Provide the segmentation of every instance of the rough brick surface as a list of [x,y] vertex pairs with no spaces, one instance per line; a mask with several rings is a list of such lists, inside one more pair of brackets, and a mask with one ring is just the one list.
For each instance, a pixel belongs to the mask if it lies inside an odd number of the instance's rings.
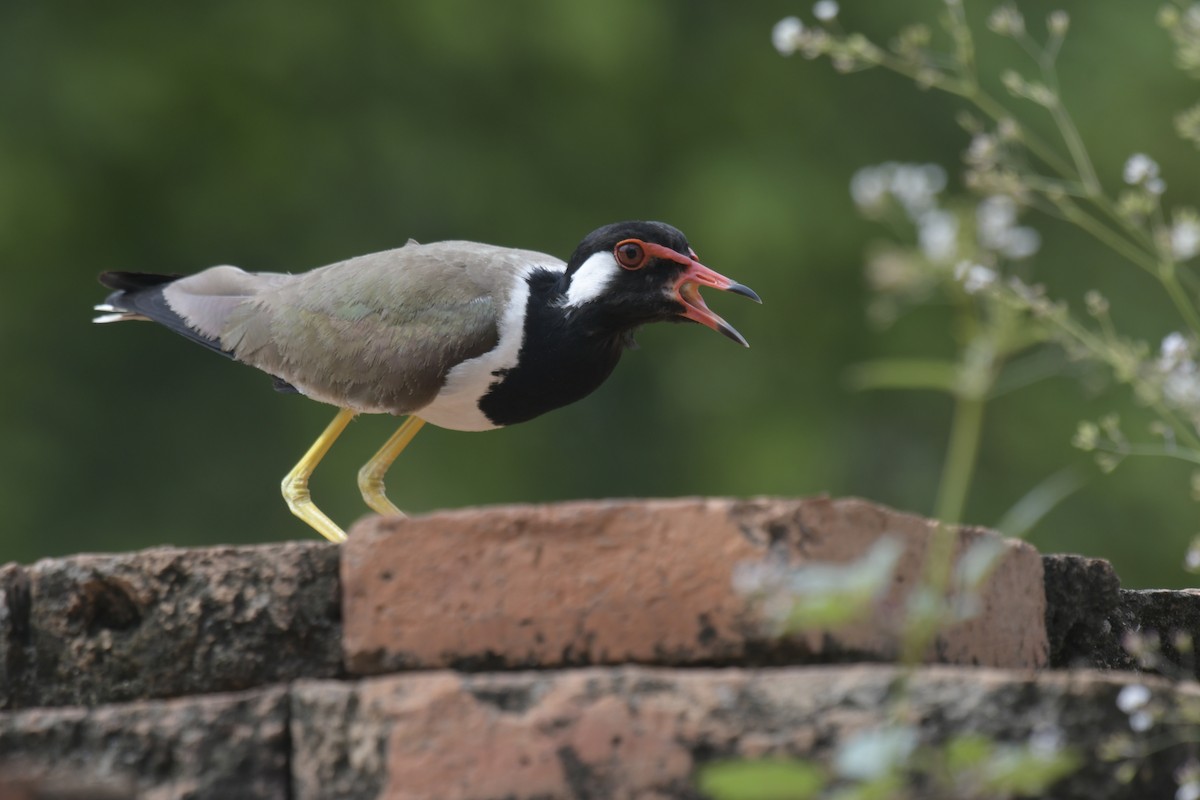
[[92,708],[37,709],[0,713],[0,784],[17,777],[40,776],[33,785],[43,786],[50,780],[97,789],[94,793],[67,796],[94,797],[122,796],[121,785],[140,800],[211,800],[289,798],[290,792],[287,691],[279,688],[235,694],[221,694],[173,700],[138,702]]
[[[346,662],[351,673],[366,674],[413,667],[520,667],[632,662],[663,664],[777,663],[828,660],[889,660],[896,657],[907,592],[920,582],[935,523],[859,500],[798,500],[682,500],[635,502],[590,502],[538,507],[515,506],[446,513],[408,519],[368,519],[354,528],[342,555]],[[886,533],[900,538],[906,548],[882,611],[863,625],[781,641],[767,636],[751,604],[733,591],[731,576],[737,562],[784,558],[790,562],[847,562],[863,556]],[[930,648],[931,661],[1034,668],[1047,662],[1042,562],[1034,548],[1011,540],[980,594],[982,614],[946,630]],[[961,550],[990,532],[962,528],[954,545]]]
[[[1111,564],[1104,560],[1072,555],[1048,555],[1043,558],[1048,606],[1047,621],[1052,667],[1142,670],[1175,678],[1200,678],[1200,661],[1196,656],[1196,646],[1200,641],[1200,590],[1123,590]],[[1145,658],[1140,661],[1131,654],[1130,649],[1143,653]]]
[[1047,630],[1050,649],[1050,665],[1056,667],[1090,667],[1129,668],[1131,664],[1113,633],[1111,621],[1121,602],[1120,582],[1111,565],[1104,560],[1073,555],[1048,555],[1043,557],[1047,603]]
[[135,790],[130,781],[102,781],[92,778],[73,778],[59,774],[50,775],[34,769],[23,773],[8,775],[0,775],[0,800],[138,800]]
[[[1127,636],[1137,634],[1147,641],[1140,647],[1149,651],[1150,661],[1142,663],[1152,671],[1174,678],[1200,679],[1200,663],[1196,649],[1200,644],[1200,590],[1122,590],[1120,594],[1120,607],[1111,617],[1110,633],[1105,644],[1108,651],[1119,651],[1119,656],[1106,659],[1094,658],[1097,667],[1133,669],[1135,662],[1122,646]],[[1099,650],[1103,643],[1098,641],[1095,646]]]
[[[622,798],[693,798],[696,767],[725,757],[826,757],[850,734],[883,724],[903,672],[888,665],[750,670],[729,669],[593,668],[560,672],[465,675],[439,672],[367,679],[358,683],[302,682],[294,689],[292,727],[295,800],[380,797],[389,800],[438,800]],[[1082,756],[1082,769],[1050,793],[1057,800],[1168,797],[1174,794],[1173,770],[1188,757],[1183,745],[1144,759],[1132,784],[1113,780],[1117,764],[1096,755],[1109,735],[1129,733],[1128,718],[1116,708],[1115,696],[1134,676],[1089,673],[1033,675],[1014,671],[934,667],[913,673],[905,700],[925,743],[939,743],[964,732],[984,734],[1002,742],[1025,743],[1035,733],[1061,736]],[[1181,689],[1154,678],[1152,703],[1190,704],[1193,714],[1200,698],[1195,687]],[[1146,734],[1145,745],[1156,743],[1161,730]]]
[[0,566],[0,710],[12,706],[14,697],[27,697],[33,694],[28,684],[30,677],[27,663],[30,657],[29,606],[30,596],[28,573],[20,565],[10,563]]
[[[697,798],[694,775],[703,764],[722,757],[828,756],[854,732],[895,721],[895,687],[909,685],[903,710],[930,744],[970,731],[1015,743],[1056,732],[1081,755],[1083,769],[1051,792],[1056,799],[1172,797],[1185,747],[1155,748],[1192,739],[1200,712],[1200,687],[1133,675],[929,667],[906,673],[889,666],[855,665],[750,669],[746,666],[895,659],[908,591],[921,582],[926,556],[939,539],[933,522],[858,500],[689,500],[501,508],[363,523],[343,550],[318,542],[250,548],[160,549],[126,555],[84,556],[0,567],[0,705],[106,703],[127,698],[194,694],[194,698],[0,712],[0,800],[236,797],[461,799]],[[978,597],[980,615],[942,632],[927,657],[959,664],[1125,668],[1136,665],[1121,643],[1135,633],[1160,650],[1159,672],[1176,676],[1195,670],[1195,656],[1178,636],[1200,637],[1200,592],[1124,591],[1108,563],[1074,556],[1039,557],[1028,545],[1010,541]],[[765,632],[754,604],[732,591],[731,570],[740,561],[799,564],[854,561],[886,534],[905,545],[893,584],[868,623],[780,642]],[[1129,719],[1114,706],[1118,691],[1133,681],[1151,685],[1150,730],[1132,742],[1148,751],[1132,784],[1116,780],[1109,736],[1131,736]],[[418,667],[436,671],[357,681],[313,680],[233,695],[214,692],[304,678],[342,677],[342,643],[351,667],[361,672]],[[957,553],[993,535],[984,530],[960,529],[948,540]],[[454,674],[444,668],[537,667],[545,671]],[[619,661],[691,667],[587,667]]]
[[193,693],[238,690],[297,677],[335,677],[341,673],[339,593],[336,546],[305,542],[251,547],[198,549],[160,548],[120,555],[86,555],[40,561],[29,567],[6,566],[0,570],[0,702],[2,708],[100,703],[135,698],[169,697]]

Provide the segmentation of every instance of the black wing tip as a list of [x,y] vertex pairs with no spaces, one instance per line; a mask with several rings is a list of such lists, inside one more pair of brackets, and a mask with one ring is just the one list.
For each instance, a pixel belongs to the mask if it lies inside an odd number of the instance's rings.
[[122,271],[106,271],[97,276],[100,284],[110,289],[121,291],[134,291],[154,287],[173,282],[183,276],[178,274],[171,275]]

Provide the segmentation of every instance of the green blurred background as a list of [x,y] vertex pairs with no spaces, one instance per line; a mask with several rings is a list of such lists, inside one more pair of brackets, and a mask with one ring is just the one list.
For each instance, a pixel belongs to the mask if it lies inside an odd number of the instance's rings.
[[[105,295],[94,275],[108,269],[190,272],[218,263],[292,272],[416,240],[463,238],[568,255],[584,233],[626,217],[664,219],[683,229],[706,264],[757,289],[766,305],[716,295],[709,302],[749,338],[748,352],[697,325],[647,328],[610,381],[588,400],[521,426],[480,435],[426,428],[390,474],[391,496],[411,512],[480,504],[623,496],[855,494],[925,514],[931,511],[952,407],[945,396],[922,393],[854,393],[845,384],[846,367],[871,357],[952,354],[945,314],[934,307],[881,332],[866,324],[862,250],[883,231],[857,216],[846,187],[856,167],[888,160],[939,162],[955,173],[967,137],[953,121],[959,103],[878,71],[841,77],[826,63],[782,58],[770,45],[771,26],[783,15],[810,13],[808,4],[701,0],[574,2],[251,2],[228,0],[204,3],[0,4],[0,263],[5,279],[0,328],[0,514],[0,561],[163,544],[239,543],[309,537],[279,499],[278,482],[331,417],[334,409],[271,391],[270,380],[149,325],[92,326],[90,307]],[[1031,538],[1042,551],[1075,551],[1112,559],[1128,586],[1183,586],[1182,553],[1197,527],[1186,467],[1162,461],[1131,461],[1105,477],[1068,443],[1078,421],[1114,408],[1138,415],[1123,395],[1061,377],[992,403],[967,520],[992,525],[1026,490],[1065,464],[1078,464],[1090,483],[1044,519]],[[1170,116],[1194,100],[1197,85],[1176,72],[1152,7],[1112,0],[1077,4],[1062,65],[1063,90],[1110,187],[1130,152],[1146,151],[1162,162],[1172,202],[1198,197],[1196,154],[1171,133]],[[1034,274],[1074,303],[1092,286],[1112,295],[1119,324],[1154,342],[1177,326],[1155,285],[1086,240],[1033,218],[1046,240]],[[355,422],[313,478],[314,498],[342,525],[363,513],[353,474],[397,423],[370,416]],[[903,23],[937,13],[932,2],[844,3],[842,23],[884,41]],[[1012,53],[980,24],[990,5],[968,4],[990,70]]]

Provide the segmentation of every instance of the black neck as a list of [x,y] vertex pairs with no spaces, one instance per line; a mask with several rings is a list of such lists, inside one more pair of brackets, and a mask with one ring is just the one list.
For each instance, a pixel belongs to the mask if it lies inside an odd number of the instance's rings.
[[501,426],[526,421],[549,411],[572,403],[588,395],[608,378],[620,357],[625,337],[623,331],[610,329],[587,307],[565,310],[554,303],[562,294],[562,275],[539,269],[527,278],[530,288],[524,324],[524,336],[516,367],[496,373],[500,378],[479,401],[479,408],[494,423]]

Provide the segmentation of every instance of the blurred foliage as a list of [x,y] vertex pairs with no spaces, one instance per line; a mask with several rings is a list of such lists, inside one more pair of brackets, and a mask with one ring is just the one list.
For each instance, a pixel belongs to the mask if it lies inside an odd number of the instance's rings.
[[[189,272],[217,263],[293,272],[417,239],[463,238],[566,254],[599,224],[626,218],[660,218],[682,228],[705,263],[755,288],[765,306],[717,296],[712,304],[752,342],[747,352],[696,326],[647,328],[608,384],[587,400],[522,426],[481,435],[426,429],[389,474],[390,496],[411,512],[484,503],[681,494],[855,494],[926,514],[932,511],[948,432],[949,400],[934,393],[854,392],[845,378],[848,365],[897,356],[952,354],[945,317],[935,307],[906,317],[882,335],[867,324],[862,252],[877,228],[857,216],[846,186],[857,167],[890,159],[956,166],[969,138],[953,121],[961,104],[884,73],[837,76],[828,64],[782,59],[770,45],[776,20],[807,9],[785,2],[482,3],[447,0],[395,3],[225,2],[198,4],[0,4],[0,256],[8,298],[0,323],[5,379],[0,395],[0,504],[8,523],[0,561],[159,544],[239,543],[310,536],[278,496],[278,481],[333,415],[333,409],[270,391],[270,380],[147,325],[91,326],[90,306],[104,297],[94,275],[105,269]],[[1036,482],[1071,463],[1087,470],[1088,483],[1039,523],[1030,536],[1043,551],[1072,550],[1113,559],[1127,586],[1184,584],[1181,557],[1197,526],[1185,466],[1145,459],[1103,476],[1069,442],[1078,424],[1127,401],[1064,376],[991,402],[964,519],[992,525]],[[1134,150],[1155,156],[1175,193],[1197,197],[1194,147],[1174,136],[1173,117],[1194,102],[1195,85],[1178,72],[1150,7],[1098,0],[1074,11],[1071,39],[1059,62],[1063,90],[1105,182],[1119,183],[1121,166]],[[1122,327],[1155,341],[1167,333],[1152,282],[1105,266],[1075,233],[1049,231],[1036,266],[1057,297],[1081,297],[1090,288],[1125,299]],[[397,424],[371,416],[353,425],[313,478],[313,497],[342,525],[363,512],[353,474]],[[847,26],[885,36],[939,4],[912,2],[844,7]],[[1010,55],[1005,42],[989,38],[980,54],[982,72]]]

